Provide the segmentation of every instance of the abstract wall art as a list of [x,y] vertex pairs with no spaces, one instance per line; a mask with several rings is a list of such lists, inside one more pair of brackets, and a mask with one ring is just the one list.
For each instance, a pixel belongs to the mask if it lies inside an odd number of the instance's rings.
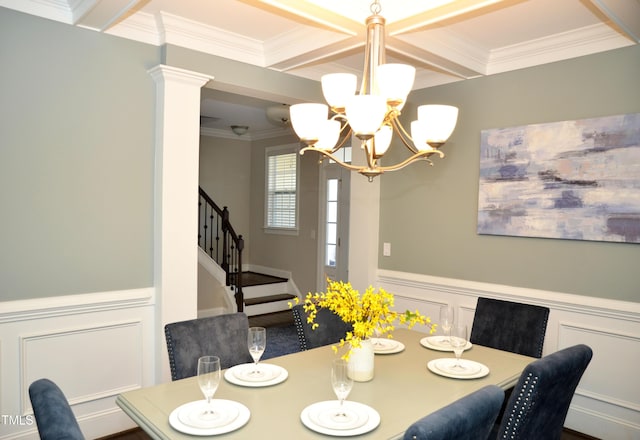
[[640,243],[640,113],[497,129],[488,129],[481,132],[480,170],[477,233],[483,234],[636,243]]

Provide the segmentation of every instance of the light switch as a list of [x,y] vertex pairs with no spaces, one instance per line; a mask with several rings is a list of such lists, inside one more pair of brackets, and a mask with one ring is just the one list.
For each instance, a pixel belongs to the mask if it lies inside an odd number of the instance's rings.
[[387,242],[383,243],[383,256],[387,256],[387,257],[391,255],[391,244]]

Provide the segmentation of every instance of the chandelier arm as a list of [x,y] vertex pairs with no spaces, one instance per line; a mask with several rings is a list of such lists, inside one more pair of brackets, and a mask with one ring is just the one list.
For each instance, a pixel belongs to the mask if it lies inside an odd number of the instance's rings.
[[[351,135],[352,131],[350,127],[348,132],[342,139],[334,148],[330,150],[330,153],[334,153],[344,146],[347,140],[351,138]],[[346,127],[349,125],[347,124],[344,126]]]
[[301,149],[299,153],[302,155],[308,151],[313,151],[321,154],[334,161],[339,165],[353,171],[358,171],[363,167],[356,166],[342,161],[332,154],[332,152],[315,148],[310,146],[308,146]]
[[376,160],[374,156],[374,148],[373,144],[374,140],[370,139],[361,141],[361,146],[364,151],[367,164],[367,169],[373,169],[378,168],[376,165]]
[[427,157],[433,154],[438,154],[442,159],[445,154],[438,150],[429,151],[425,151],[419,152],[399,163],[394,165],[384,167],[378,167],[381,172],[394,171],[401,169],[414,162],[418,160],[423,160],[428,162],[430,166],[434,165],[432,160]]
[[407,149],[408,149],[414,154],[418,154],[420,151],[415,148],[413,144],[413,140],[407,132],[404,127],[397,118],[393,118],[391,121],[393,127],[398,136]]

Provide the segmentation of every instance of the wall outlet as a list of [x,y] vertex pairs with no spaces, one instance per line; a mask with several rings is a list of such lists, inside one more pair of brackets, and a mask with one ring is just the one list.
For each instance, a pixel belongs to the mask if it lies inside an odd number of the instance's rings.
[[383,256],[387,256],[385,257],[391,256],[391,244],[387,242],[383,243]]

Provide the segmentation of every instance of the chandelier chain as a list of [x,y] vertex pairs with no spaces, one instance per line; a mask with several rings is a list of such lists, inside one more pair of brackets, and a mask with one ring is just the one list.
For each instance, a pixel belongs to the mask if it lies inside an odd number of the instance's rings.
[[374,2],[370,5],[370,9],[371,13],[375,15],[379,15],[382,9],[380,4],[379,1],[380,0],[374,0]]

